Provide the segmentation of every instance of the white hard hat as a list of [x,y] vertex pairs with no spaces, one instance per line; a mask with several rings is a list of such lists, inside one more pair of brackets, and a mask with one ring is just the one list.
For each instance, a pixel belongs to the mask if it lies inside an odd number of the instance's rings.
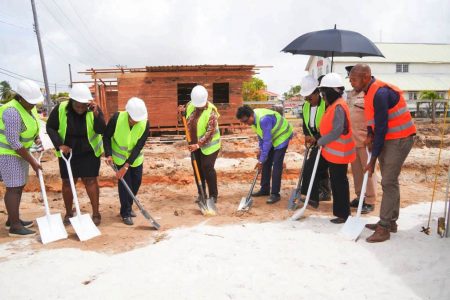
[[194,87],[191,93],[191,98],[192,104],[196,107],[204,107],[206,104],[208,96],[208,93],[204,86],[198,85]]
[[73,85],[71,90],[69,94],[69,97],[74,100],[81,103],[89,103],[93,98],[91,93],[89,89],[86,85],[78,83]]
[[125,108],[131,118],[136,122],[142,121],[147,119],[148,117],[147,109],[145,103],[142,99],[135,97],[131,97],[128,101]]
[[38,85],[34,82],[30,80],[22,80],[18,85],[16,92],[30,104],[34,105],[43,101],[44,98]]
[[301,86],[300,95],[304,97],[311,95],[314,91],[315,91],[319,84],[318,80],[316,79],[311,75],[308,75],[304,77],[301,82]]
[[321,83],[319,87],[328,87],[332,88],[343,87],[344,85],[341,76],[337,73],[328,73],[322,78]]

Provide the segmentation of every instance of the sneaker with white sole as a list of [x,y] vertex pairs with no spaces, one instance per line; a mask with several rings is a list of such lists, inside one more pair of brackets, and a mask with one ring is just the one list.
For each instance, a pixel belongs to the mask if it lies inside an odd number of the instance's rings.
[[36,232],[27,228],[23,227],[22,227],[18,229],[10,229],[9,232],[9,236],[12,237],[20,237],[18,238],[32,237],[36,235]]
[[[21,223],[23,227],[28,228],[34,227],[32,226],[34,225],[33,221],[26,221],[20,220]],[[8,220],[5,224],[5,227],[8,231],[10,228],[10,221]]]

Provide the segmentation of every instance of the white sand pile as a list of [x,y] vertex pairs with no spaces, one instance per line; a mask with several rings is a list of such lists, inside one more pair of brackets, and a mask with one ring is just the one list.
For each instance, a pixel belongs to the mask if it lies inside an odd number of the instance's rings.
[[[369,244],[363,240],[371,233],[366,229],[358,243],[346,241],[337,234],[342,226],[330,224],[328,218],[312,217],[296,222],[290,222],[237,225],[218,227],[203,225],[192,228],[177,229],[169,232],[167,239],[146,247],[117,255],[108,255],[71,249],[54,250],[35,253],[27,250],[27,241],[17,241],[0,247],[0,298],[5,299],[249,299],[450,299],[450,239],[441,239],[435,234],[436,222],[432,223],[433,235],[429,236],[419,232],[426,219],[428,204],[421,204],[402,209],[398,233],[392,235],[389,243]],[[443,211],[443,203],[437,203],[435,211]]]

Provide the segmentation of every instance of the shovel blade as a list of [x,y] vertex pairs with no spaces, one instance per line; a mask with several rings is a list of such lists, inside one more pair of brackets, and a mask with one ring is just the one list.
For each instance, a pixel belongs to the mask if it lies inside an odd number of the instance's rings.
[[306,205],[304,205],[304,206],[296,211],[291,218],[292,221],[296,221],[300,219],[303,215],[306,209]]
[[41,240],[44,245],[58,240],[65,239],[69,236],[68,235],[65,229],[62,219],[61,214],[53,214],[44,216],[36,219],[38,226]]
[[362,232],[364,228],[366,223],[363,219],[356,217],[349,216],[348,218],[341,229],[340,234],[346,238],[353,241],[356,241]]
[[242,197],[237,210],[240,211],[249,211],[253,203],[253,199],[250,197],[248,200],[246,197]]
[[290,197],[288,201],[288,210],[294,211],[297,206],[296,200],[299,198],[299,191],[297,189],[293,189],[295,190],[292,190]]
[[100,232],[99,230],[95,225],[92,220],[89,214],[84,214],[86,215],[78,215],[69,219],[72,225],[80,240],[81,241],[85,241],[93,238],[102,234]]
[[210,198],[208,198],[206,204],[208,212],[209,213],[207,214],[212,216],[217,215],[217,207],[216,207],[214,199]]

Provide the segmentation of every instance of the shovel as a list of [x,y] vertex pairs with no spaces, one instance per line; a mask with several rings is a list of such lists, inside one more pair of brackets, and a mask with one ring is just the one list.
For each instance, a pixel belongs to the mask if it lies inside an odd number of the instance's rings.
[[[136,197],[126,182],[123,178],[120,178],[121,183],[122,183],[128,192],[129,194],[133,199],[135,203],[144,217],[150,222],[153,227],[157,230],[161,227],[160,226],[156,221],[156,220],[152,218],[150,214],[146,211],[140,202]],[[116,173],[118,170],[115,164],[111,165],[111,166]]]
[[321,146],[317,152],[317,153],[313,169],[308,188],[306,199],[304,204],[302,208],[298,209],[293,215],[291,218],[291,220],[295,221],[301,218],[303,215],[309,202],[316,173],[322,149],[322,147]]
[[[46,215],[42,217],[36,219],[38,226],[42,243],[45,244],[56,241],[62,239],[66,239],[68,236],[63,223],[62,218],[60,213],[55,214],[51,214],[50,211],[43,176],[42,171],[38,169],[38,176],[40,184],[41,192],[45,208]],[[44,152],[42,148],[37,151],[41,150],[39,156],[37,160],[40,164],[42,156]]]
[[237,211],[249,211],[253,203],[253,199],[251,197],[254,187],[256,183],[257,178],[259,174],[259,170],[257,168],[251,187],[247,196],[248,197],[242,197],[238,207]]
[[438,218],[438,234],[442,237],[448,237],[449,231],[450,208],[449,205],[449,195],[450,175],[450,166],[448,172],[448,177],[446,186],[445,201],[444,213],[444,217],[442,217]]
[[63,153],[60,154],[62,158],[66,164],[73,197],[73,200],[75,204],[77,216],[70,218],[70,221],[72,225],[80,240],[81,241],[85,241],[100,235],[102,234],[100,232],[93,222],[89,214],[82,215],[80,210],[79,203],[75,187],[70,161],[72,157],[72,151],[67,159]]
[[[362,232],[367,222],[360,218],[361,213],[365,195],[367,187],[367,183],[369,175],[367,171],[364,175],[363,182],[360,194],[358,206],[357,213],[356,217],[349,216],[341,229],[340,234],[352,241],[356,241]],[[367,162],[369,162],[371,158],[371,154],[366,147],[367,154],[368,152],[368,157]]]
[[[206,193],[201,183],[201,178],[198,167],[197,161],[194,153],[191,151],[191,157],[194,167],[195,179],[197,186],[200,191],[200,196],[197,203],[203,215],[216,215],[217,211],[214,200],[210,198],[206,199]],[[191,141],[190,134],[188,128],[186,119],[183,115],[183,122],[185,129],[188,145]]]
[[310,148],[311,147],[306,147],[304,158],[300,172],[298,182],[296,188],[292,190],[290,197],[288,201],[288,210],[292,210],[291,211],[296,209],[298,204],[296,201],[298,199],[299,201],[301,194],[300,196],[302,181],[303,175],[303,171],[305,167],[309,152]]

